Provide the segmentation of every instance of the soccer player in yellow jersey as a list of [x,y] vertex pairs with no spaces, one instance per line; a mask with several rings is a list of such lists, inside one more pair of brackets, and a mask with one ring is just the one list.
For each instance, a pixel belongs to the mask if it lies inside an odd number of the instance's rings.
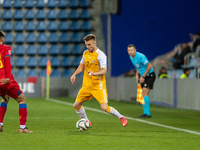
[[91,123],[87,117],[84,107],[82,105],[86,100],[90,100],[94,96],[96,100],[100,103],[102,110],[115,116],[119,118],[122,123],[124,127],[128,124],[126,117],[121,115],[116,109],[108,105],[107,93],[106,82],[105,76],[107,71],[107,58],[105,54],[97,47],[97,44],[95,35],[91,34],[90,34],[85,37],[84,37],[86,48],[88,49],[83,52],[82,60],[81,58],[80,64],[70,79],[72,83],[73,84],[74,84],[76,77],[76,75],[80,73],[84,70],[83,83],[82,87],[79,92],[76,98],[76,100],[74,104],[74,107],[78,115],[82,118],[86,119],[89,123],[91,126]]

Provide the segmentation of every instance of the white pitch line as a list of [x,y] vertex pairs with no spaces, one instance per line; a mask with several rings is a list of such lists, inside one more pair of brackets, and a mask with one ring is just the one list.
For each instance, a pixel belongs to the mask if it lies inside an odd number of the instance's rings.
[[[140,119],[136,119],[131,117],[126,117],[127,119],[134,120],[140,122],[146,123],[148,124],[157,126],[167,128],[176,130],[185,132],[193,134],[200,135],[200,132],[193,131],[191,130],[183,129],[171,126],[160,124],[144,120]],[[73,104],[68,102],[65,102],[58,100],[50,98],[48,99],[46,99],[46,100],[57,103],[61,104],[70,105],[68,106],[73,106]],[[96,112],[107,114],[109,113],[104,112],[104,111],[88,107],[84,106],[85,109],[90,110]]]

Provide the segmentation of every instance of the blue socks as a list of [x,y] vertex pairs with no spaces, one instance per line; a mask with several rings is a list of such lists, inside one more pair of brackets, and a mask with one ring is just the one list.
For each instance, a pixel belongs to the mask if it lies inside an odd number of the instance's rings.
[[145,104],[142,104],[143,108],[143,114],[147,114],[146,109],[146,108]]
[[151,115],[150,110],[150,101],[149,96],[145,96],[144,99],[145,105],[143,105],[143,114],[147,114],[149,117]]

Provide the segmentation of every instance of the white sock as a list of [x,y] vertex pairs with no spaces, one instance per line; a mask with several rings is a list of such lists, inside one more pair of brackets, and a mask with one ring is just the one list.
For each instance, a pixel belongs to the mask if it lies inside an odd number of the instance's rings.
[[85,110],[83,106],[82,105],[80,109],[76,111],[79,116],[84,119],[88,120],[87,116],[85,112]]
[[111,107],[110,108],[110,112],[109,113],[119,118],[119,119],[123,117],[115,108]]
[[0,123],[1,126],[3,126],[3,123]]
[[20,128],[23,129],[27,126],[24,125],[20,125]]

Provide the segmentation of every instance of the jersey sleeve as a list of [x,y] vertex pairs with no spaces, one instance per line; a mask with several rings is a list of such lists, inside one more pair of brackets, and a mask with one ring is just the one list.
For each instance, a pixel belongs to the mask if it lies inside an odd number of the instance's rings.
[[142,64],[145,65],[149,64],[149,62],[146,56],[144,55],[142,55],[140,59]]
[[107,66],[107,57],[102,51],[100,54],[99,52],[98,60],[100,64],[100,68],[105,68],[106,70]]
[[5,62],[5,69],[7,78],[11,79],[11,74],[12,76],[11,71],[11,64],[10,60],[11,54],[11,48],[9,45],[7,49],[6,48],[4,52]]
[[84,63],[85,61],[85,60],[84,56],[85,52],[84,52],[81,59],[80,64],[86,64]]
[[11,54],[12,50],[10,46],[9,45],[7,49],[5,49],[4,53],[4,57],[11,57]]

